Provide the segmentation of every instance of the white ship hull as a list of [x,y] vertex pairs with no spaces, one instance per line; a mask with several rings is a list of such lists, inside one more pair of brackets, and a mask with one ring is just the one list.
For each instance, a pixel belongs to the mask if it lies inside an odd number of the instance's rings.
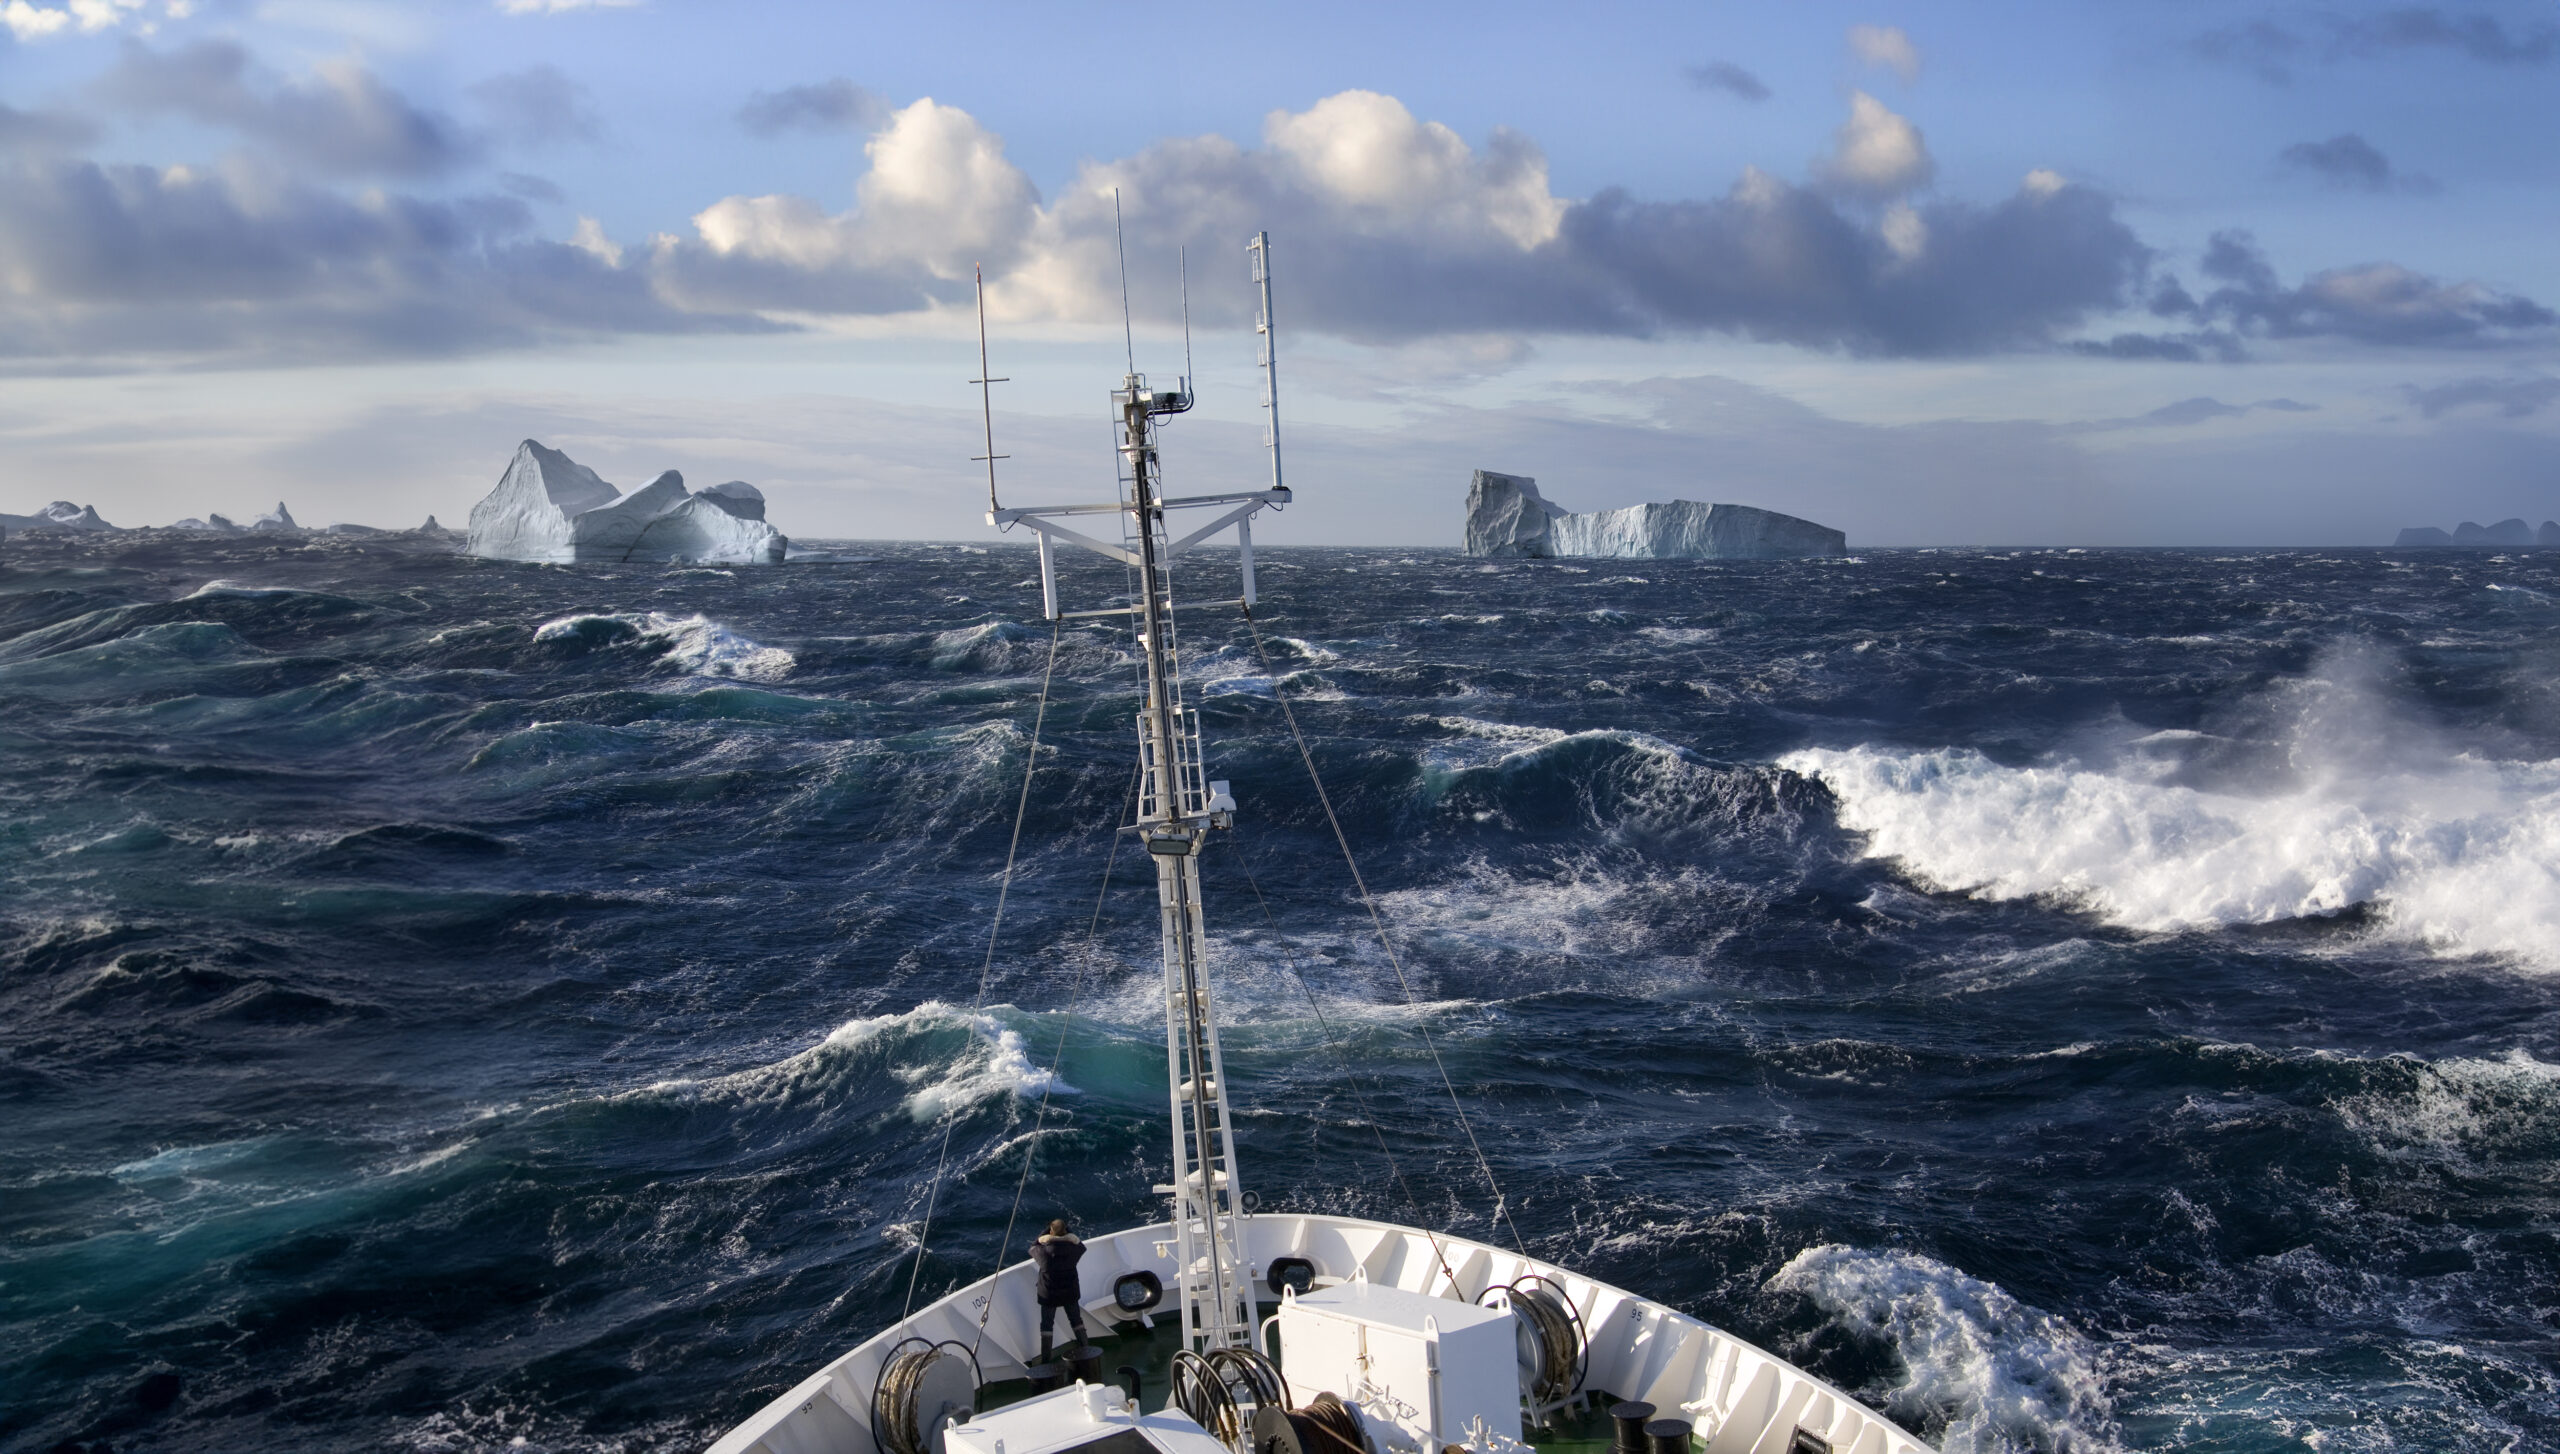
[[[1700,1454],[1786,1454],[1800,1429],[1821,1439],[1833,1454],[1926,1454],[1927,1446],[1846,1394],[1740,1339],[1657,1303],[1556,1266],[1453,1237],[1385,1223],[1349,1217],[1264,1213],[1242,1217],[1245,1250],[1257,1279],[1276,1257],[1302,1257],[1313,1263],[1319,1288],[1366,1275],[1369,1282],[1471,1303],[1481,1291],[1534,1274],[1568,1294],[1588,1333],[1587,1390],[1653,1404],[1665,1416],[1691,1419]],[[883,1362],[896,1344],[918,1337],[976,1347],[981,1373],[990,1384],[1027,1377],[1040,1348],[1032,1265],[1019,1261],[940,1300],[848,1351],[751,1416],[712,1446],[711,1454],[879,1454],[871,1432],[872,1395]],[[1153,1271],[1169,1289],[1177,1283],[1171,1226],[1161,1223],[1092,1238],[1080,1270],[1097,1336],[1117,1317],[1107,1290],[1126,1271]]]

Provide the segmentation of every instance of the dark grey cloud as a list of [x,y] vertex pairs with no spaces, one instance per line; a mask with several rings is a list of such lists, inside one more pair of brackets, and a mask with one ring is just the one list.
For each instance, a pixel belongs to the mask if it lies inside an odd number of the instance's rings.
[[557,204],[566,202],[566,195],[558,185],[540,176],[516,172],[499,172],[495,178],[501,189],[514,196],[533,202]]
[[17,109],[0,102],[0,152],[15,154],[73,151],[86,147],[97,139],[98,127],[85,118],[61,112]]
[[440,177],[478,159],[477,142],[450,118],[410,102],[366,69],[351,62],[328,62],[308,78],[269,81],[258,74],[247,51],[231,41],[207,40],[164,52],[128,37],[116,65],[96,83],[95,94],[108,106],[136,113],[172,112],[252,138],[284,159],[326,176]]
[[2018,194],[1990,207],[1945,200],[1916,209],[1927,239],[1915,256],[1903,256],[1876,227],[1821,194],[1761,177],[1714,202],[1647,203],[1612,190],[1572,208],[1564,219],[1556,273],[1595,288],[1607,311],[1585,322],[1622,330],[1705,329],[1864,354],[1915,356],[1971,353],[2044,345],[2132,299],[2152,257],[2102,193],[2078,186]]
[[2435,51],[2494,66],[2539,66],[2560,57],[2560,25],[2545,19],[2510,26],[2498,17],[2483,12],[2457,13],[2436,7],[2406,7],[2357,17],[2331,16],[2295,25],[2262,18],[2215,28],[2190,40],[2189,51],[2207,60],[2238,66],[2273,84],[2289,84],[2302,64]]
[[887,100],[845,78],[839,77],[816,83],[758,92],[737,112],[737,122],[752,135],[771,137],[794,131],[823,132],[866,130],[879,125],[892,110]]
[[2541,65],[2560,55],[2560,26],[2547,19],[2520,26],[2511,32],[2499,18],[2485,13],[2458,15],[2436,8],[2393,9],[2343,26],[2339,43],[2359,54],[2372,54],[2401,50],[2441,49],[2492,65]]
[[1736,64],[1726,61],[1715,61],[1684,68],[1684,77],[1696,89],[1726,93],[1749,102],[1768,100],[1772,93],[1769,87],[1751,72]]
[[2133,417],[2092,420],[2068,427],[2078,432],[2096,432],[2143,428],[2183,428],[2219,419],[2239,417],[2258,411],[2290,413],[2317,412],[2317,407],[2286,398],[2261,400],[2246,404],[2231,404],[2209,396],[2198,396],[2174,402]]
[[2396,172],[2387,157],[2358,134],[2342,133],[2325,141],[2297,143],[2285,148],[2278,157],[2281,166],[2319,178],[2333,186],[2377,192],[2400,191],[2429,194],[2439,189],[2429,177]]
[[2315,272],[2296,285],[2286,286],[2248,232],[2233,230],[2213,234],[2199,269],[2216,284],[2200,301],[2173,284],[2154,295],[2154,314],[2182,317],[2197,327],[2186,333],[2126,335],[2086,350],[2122,357],[2237,357],[2245,339],[2336,339],[2377,346],[2475,348],[2549,340],[2560,327],[2560,314],[2534,300],[2471,282],[2447,282],[2386,261]]
[[469,93],[489,117],[497,140],[526,147],[542,147],[568,142],[596,142],[603,137],[603,125],[587,89],[554,67],[545,65],[486,79],[472,86]]
[[661,302],[644,271],[616,267],[580,248],[536,238],[524,203],[502,195],[433,200],[375,194],[359,199],[274,176],[239,177],[233,169],[166,169],[61,161],[0,168],[0,264],[23,283],[0,300],[0,352],[20,357],[212,356],[229,363],[448,354],[618,333],[758,329],[768,326],[732,315],[683,312]]
[[2512,378],[2475,377],[2433,387],[2404,386],[2403,392],[2425,417],[2432,419],[2453,411],[2479,407],[2509,418],[2527,417],[2560,400],[2560,379],[2528,376]]

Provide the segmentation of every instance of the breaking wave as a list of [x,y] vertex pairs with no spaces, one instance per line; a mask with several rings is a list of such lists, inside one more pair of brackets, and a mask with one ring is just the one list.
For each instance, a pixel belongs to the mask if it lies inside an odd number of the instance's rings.
[[[890,1075],[913,1088],[899,1103],[909,1116],[921,1122],[1001,1096],[1035,1099],[1043,1095],[1078,1095],[1078,1088],[1033,1062],[1021,1032],[990,1012],[970,1012],[939,1001],[929,1001],[908,1011],[849,1020],[833,1029],[815,1045],[774,1062],[711,1078],[661,1081],[645,1088],[644,1095],[759,1101],[796,1096],[806,1090],[838,1086],[850,1064],[886,1055]],[[967,1039],[955,1046],[948,1043],[952,1029],[966,1030]]]
[[779,681],[793,670],[797,662],[792,652],[758,643],[701,614],[679,617],[665,612],[572,615],[544,623],[534,631],[534,640],[590,649],[632,640],[658,648],[666,660],[692,675],[769,682]]
[[2120,1447],[2096,1347],[2063,1319],[2021,1303],[2004,1289],[1923,1255],[1828,1244],[1805,1249],[1771,1277],[1772,1290],[1802,1293],[1851,1335],[1888,1344],[1903,1368],[1901,1382],[1884,1392],[1886,1410],[1913,1427],[1943,1420],[1939,1446],[1947,1454],[1991,1454],[2024,1449],[2089,1454]]
[[1866,836],[1869,856],[1893,860],[1928,888],[1990,898],[2054,896],[2132,929],[2162,931],[2267,923],[2369,906],[2379,911],[2382,932],[2450,953],[2494,953],[2548,968],[2560,968],[2560,764],[2456,760],[2431,773],[2319,779],[2288,795],[2254,797],[2082,766],[2005,767],[1972,750],[1901,751],[1856,748],[1790,753],[1780,765],[1818,779],[1836,795],[1841,825]]

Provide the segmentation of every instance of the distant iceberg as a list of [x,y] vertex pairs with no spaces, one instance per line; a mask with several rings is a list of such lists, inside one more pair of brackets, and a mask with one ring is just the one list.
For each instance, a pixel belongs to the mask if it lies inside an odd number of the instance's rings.
[[256,517],[246,529],[256,532],[300,532],[302,528],[294,519],[284,503],[279,501],[274,511]]
[[1599,557],[1637,559],[1781,559],[1846,554],[1845,533],[1804,519],[1750,506],[1677,500],[1576,515],[1543,498],[1532,478],[1479,469],[1471,478],[1464,544],[1470,555],[1522,558]]
[[2537,530],[2520,517],[2512,517],[2487,526],[2463,520],[2451,534],[2438,527],[2413,527],[2400,530],[2393,543],[2395,547],[2444,547],[2501,548],[2505,547],[2560,546],[2560,522],[2546,520]]
[[117,528],[99,516],[94,507],[57,500],[31,515],[0,514],[0,529],[12,534],[28,532],[94,532],[111,531]]
[[781,562],[789,541],[764,520],[765,500],[754,486],[734,481],[691,494],[677,471],[667,470],[644,488],[627,495],[563,453],[529,439],[522,442],[495,489],[472,509],[467,553],[490,558],[544,562],[681,560],[737,564]]

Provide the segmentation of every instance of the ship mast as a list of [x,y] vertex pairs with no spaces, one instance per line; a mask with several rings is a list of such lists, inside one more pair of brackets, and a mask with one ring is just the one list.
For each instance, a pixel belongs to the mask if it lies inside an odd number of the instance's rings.
[[[1180,1272],[1185,1338],[1194,1350],[1251,1345],[1254,1305],[1240,1224],[1242,1188],[1235,1154],[1203,915],[1199,858],[1213,829],[1231,828],[1235,804],[1224,783],[1204,780],[1198,712],[1183,702],[1172,583],[1175,558],[1231,525],[1236,526],[1241,572],[1240,597],[1213,605],[1251,606],[1255,597],[1249,522],[1256,513],[1291,503],[1275,464],[1272,488],[1182,499],[1164,496],[1157,444],[1158,421],[1192,408],[1189,380],[1160,391],[1132,368],[1113,395],[1121,496],[1115,503],[990,509],[991,525],[1024,525],[1037,533],[1044,608],[1049,621],[1131,618],[1145,676],[1138,722],[1141,779],[1136,829],[1157,873],[1166,1010],[1172,1180],[1154,1190],[1171,1198],[1172,1252]],[[1121,561],[1137,572],[1137,597],[1123,606],[1061,612],[1052,545],[1063,540]],[[1256,282],[1262,285],[1261,363],[1270,368],[1267,236],[1252,241]],[[1064,519],[1116,513],[1122,526],[1119,545],[1081,533]],[[1170,522],[1177,511],[1226,506],[1205,524],[1176,537]]]

